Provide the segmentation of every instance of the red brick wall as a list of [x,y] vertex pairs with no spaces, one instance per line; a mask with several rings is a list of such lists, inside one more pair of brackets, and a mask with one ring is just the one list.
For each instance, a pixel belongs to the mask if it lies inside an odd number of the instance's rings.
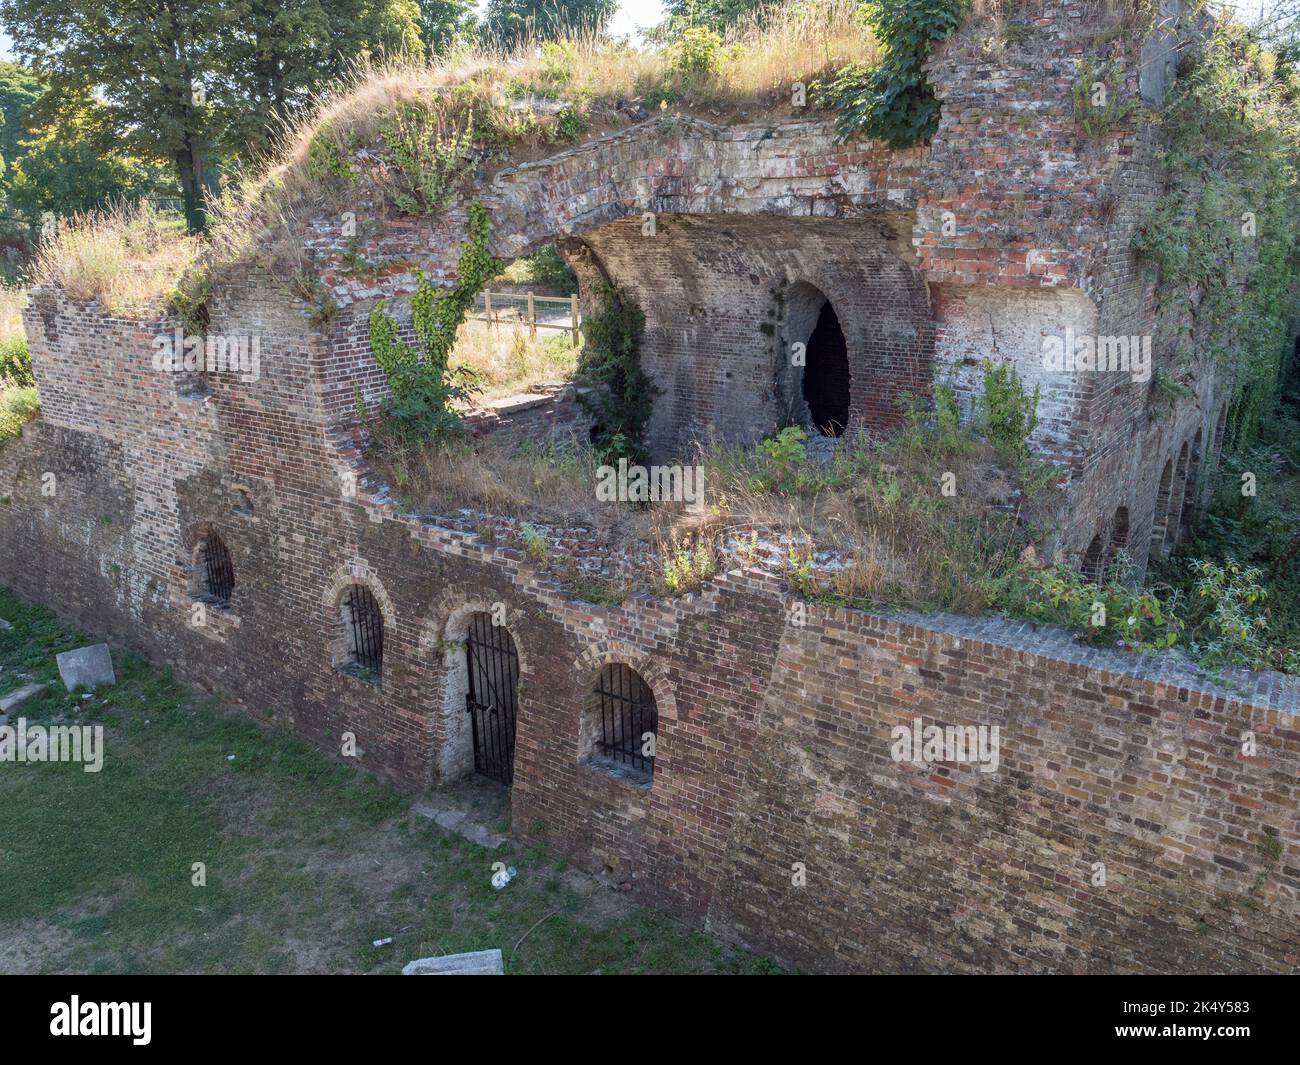
[[[1297,683],[1264,674],[1233,696],[1167,662],[1081,649],[1059,634],[1004,623],[945,618],[890,620],[814,606],[800,628],[777,579],[737,571],[685,600],[635,598],[614,609],[584,604],[510,542],[486,543],[469,532],[397,515],[366,490],[345,496],[346,446],[328,436],[304,366],[302,318],[252,286],[217,319],[228,332],[257,322],[283,360],[264,357],[262,381],[243,390],[218,379],[206,400],[173,399],[174,381],[143,377],[135,403],[101,425],[56,404],[0,454],[0,580],[91,630],[138,648],[258,717],[338,753],[345,731],[357,735],[358,763],[419,789],[464,770],[464,706],[456,697],[465,614],[501,603],[522,663],[513,829],[621,882],[638,895],[804,968],[867,970],[1293,971],[1300,962],[1295,916],[1300,880],[1296,782],[1300,768]],[[657,773],[649,790],[585,763],[583,714],[596,674],[609,661],[627,662],[651,684],[660,712]],[[1000,726],[1002,768],[988,775],[963,766],[919,768],[890,760],[890,728],[915,716],[938,723]],[[369,583],[387,617],[382,685],[374,686],[334,669],[330,657],[335,597],[354,576]],[[233,556],[237,585],[229,611],[209,610],[206,626],[191,625],[188,564],[196,531],[218,530]],[[85,371],[53,346],[54,330],[30,322],[41,385],[55,396]],[[127,381],[152,329],[106,323],[97,333]],[[91,328],[87,312],[62,308],[58,336]],[[164,409],[174,419],[161,447],[148,433]],[[58,495],[40,496],[40,472],[58,472]],[[1091,886],[1092,862],[1107,865],[1107,888]],[[1256,756],[1240,755],[1245,730],[1255,733]],[[793,862],[805,864],[806,886],[790,883]],[[187,403],[207,411],[186,421]]]

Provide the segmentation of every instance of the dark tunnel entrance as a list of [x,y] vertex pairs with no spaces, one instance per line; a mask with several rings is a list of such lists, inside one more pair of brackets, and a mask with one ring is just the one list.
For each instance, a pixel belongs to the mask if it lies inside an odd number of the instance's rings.
[[837,437],[842,435],[848,423],[850,400],[850,375],[846,340],[833,306],[828,300],[822,307],[815,327],[807,343],[802,387],[803,397],[808,406],[811,423],[821,435]]

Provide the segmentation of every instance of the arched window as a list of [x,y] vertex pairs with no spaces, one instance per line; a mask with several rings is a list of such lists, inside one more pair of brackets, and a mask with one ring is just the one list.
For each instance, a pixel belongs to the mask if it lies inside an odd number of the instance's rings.
[[1084,554],[1081,567],[1081,571],[1085,577],[1095,583],[1100,584],[1104,576],[1105,552],[1105,546],[1100,534],[1093,538]]
[[1155,554],[1163,554],[1170,512],[1173,480],[1173,462],[1172,458],[1165,463],[1160,480],[1153,515],[1153,524],[1150,543],[1150,553]]
[[378,683],[382,675],[384,620],[380,605],[369,588],[362,584],[354,583],[346,588],[338,602],[338,619],[342,652],[339,667],[355,676],[372,683]]
[[653,775],[656,760],[657,732],[657,708],[652,691],[639,674],[626,665],[616,662],[602,668],[588,702],[585,731],[588,735],[592,761],[618,770],[621,774],[648,781]]
[[222,607],[229,606],[234,587],[234,574],[230,553],[223,541],[215,532],[209,532],[198,545],[195,569],[196,575],[196,593],[198,598],[208,603]]

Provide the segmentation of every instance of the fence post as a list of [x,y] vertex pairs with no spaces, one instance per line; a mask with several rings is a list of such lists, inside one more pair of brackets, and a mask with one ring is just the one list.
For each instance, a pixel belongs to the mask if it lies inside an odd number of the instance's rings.
[[486,323],[491,327],[492,323],[491,290],[484,288],[485,316]]
[[572,345],[576,348],[579,343],[579,320],[578,295],[574,293],[570,296],[571,316],[571,333]]
[[533,291],[530,290],[527,295],[527,311],[530,329],[530,336],[535,337],[537,333],[536,311]]

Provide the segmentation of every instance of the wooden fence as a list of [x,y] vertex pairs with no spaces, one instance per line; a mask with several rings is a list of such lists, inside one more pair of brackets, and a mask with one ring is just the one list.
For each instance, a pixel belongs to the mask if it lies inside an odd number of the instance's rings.
[[574,346],[578,345],[581,320],[577,293],[567,297],[540,296],[532,293],[493,292],[485,288],[476,301],[475,312],[469,317],[499,327],[502,322],[521,322],[527,325],[532,336],[540,329],[570,331]]

